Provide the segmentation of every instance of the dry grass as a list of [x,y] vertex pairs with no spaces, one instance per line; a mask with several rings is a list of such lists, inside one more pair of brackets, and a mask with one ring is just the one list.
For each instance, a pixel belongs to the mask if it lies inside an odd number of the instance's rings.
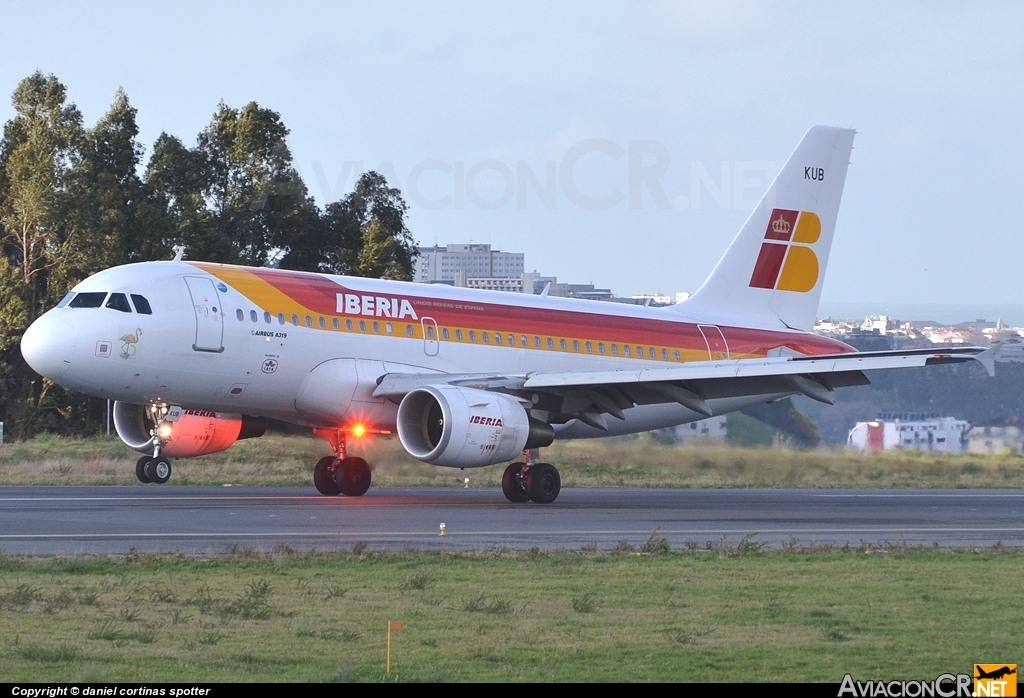
[[[560,442],[543,451],[543,458],[559,467],[565,487],[645,487],[890,488],[1024,488],[1024,458],[1017,456],[948,456],[897,452],[878,455],[862,455],[836,449],[799,451],[782,448],[740,448],[706,441],[667,447],[646,436],[631,439]],[[45,436],[32,441],[0,446],[0,484],[136,484],[133,467],[138,455],[113,438],[67,439]],[[312,464],[331,451],[326,442],[315,437],[270,435],[241,442],[225,452],[199,458],[175,460],[173,482],[179,485],[211,485],[310,486]],[[463,471],[430,466],[408,457],[395,437],[363,439],[352,444],[350,454],[363,456],[373,465],[375,486],[462,486],[465,476],[476,486],[499,487],[503,465]]]

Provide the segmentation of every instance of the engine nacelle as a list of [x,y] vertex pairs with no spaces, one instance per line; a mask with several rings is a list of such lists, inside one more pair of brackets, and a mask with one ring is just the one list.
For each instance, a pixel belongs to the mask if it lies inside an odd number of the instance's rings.
[[[262,436],[266,430],[266,420],[261,417],[183,409],[174,421],[166,420],[160,426],[160,438],[163,443],[161,454],[172,457],[193,457],[226,450],[238,440]],[[155,427],[147,406],[119,402],[114,402],[113,415],[116,431],[124,443],[132,449],[145,453],[152,453],[154,438],[151,432]]]
[[436,385],[414,389],[403,398],[398,411],[397,428],[402,445],[412,457],[432,464],[451,467],[480,467],[514,459],[526,448],[545,446],[551,443],[555,434],[550,425],[530,418],[524,407],[514,398],[505,394],[448,385]]

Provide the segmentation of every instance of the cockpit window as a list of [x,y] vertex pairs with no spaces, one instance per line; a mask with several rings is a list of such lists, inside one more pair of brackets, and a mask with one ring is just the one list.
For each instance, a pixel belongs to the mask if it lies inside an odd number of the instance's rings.
[[76,308],[98,308],[102,306],[103,302],[107,295],[107,292],[83,292],[76,295],[69,303],[69,307]]
[[131,294],[131,299],[134,304],[137,313],[141,314],[152,315],[152,310],[147,298],[137,294]]
[[130,313],[131,311],[126,295],[122,293],[112,293],[109,298],[106,304],[106,307],[122,312]]
[[70,292],[55,306],[58,308],[62,308],[66,306],[74,296],[75,294],[74,292]]

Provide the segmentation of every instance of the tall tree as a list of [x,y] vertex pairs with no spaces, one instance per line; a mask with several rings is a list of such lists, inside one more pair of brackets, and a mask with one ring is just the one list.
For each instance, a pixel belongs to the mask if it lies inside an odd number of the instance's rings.
[[83,132],[81,115],[74,104],[66,104],[66,89],[53,75],[45,76],[38,71],[17,85],[12,101],[17,116],[5,124],[0,160],[3,180],[0,190],[0,224],[3,228],[4,251],[19,276],[28,322],[32,321],[47,303],[46,274],[66,262],[73,250],[69,243],[74,231],[71,200],[68,191],[70,174],[78,161]]
[[289,250],[281,265],[286,268],[375,277],[385,276],[399,280],[411,280],[416,249],[413,238],[405,223],[408,207],[399,189],[390,187],[383,175],[371,170],[360,177],[353,190],[340,201],[329,204],[325,208],[317,235],[287,241]]
[[275,249],[281,247],[284,241],[307,234],[311,225],[316,225],[317,213],[304,184],[293,166],[293,158],[285,140],[289,132],[277,113],[251,102],[238,111],[220,103],[211,123],[198,137],[198,151],[205,157],[209,170],[209,179],[205,193],[220,234],[231,242],[234,257],[242,263],[259,266],[268,262]]

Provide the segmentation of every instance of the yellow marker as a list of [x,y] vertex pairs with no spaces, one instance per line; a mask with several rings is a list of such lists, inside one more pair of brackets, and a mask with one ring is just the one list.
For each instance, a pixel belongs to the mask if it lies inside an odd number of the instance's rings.
[[469,484],[469,479],[468,477],[464,479],[464,487],[468,489],[470,485]]
[[402,621],[398,621],[388,620],[387,645],[386,674],[390,675],[391,644],[391,635],[392,631],[401,631],[403,626]]
[[445,530],[446,528],[445,523],[441,523],[439,529],[439,536],[444,536],[445,534]]

